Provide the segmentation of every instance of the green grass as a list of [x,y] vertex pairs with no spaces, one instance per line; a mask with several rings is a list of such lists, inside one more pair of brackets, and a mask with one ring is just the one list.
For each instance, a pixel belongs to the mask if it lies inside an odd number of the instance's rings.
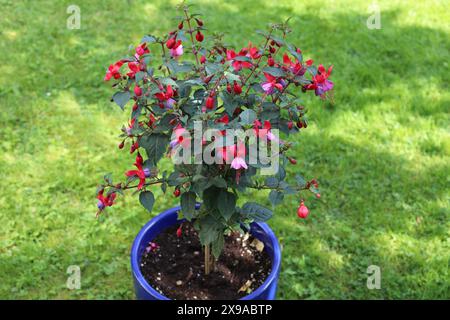
[[[259,41],[253,30],[265,28],[266,23],[292,17],[292,42],[299,43],[306,57],[327,64],[334,64],[335,105],[312,99],[308,102],[310,125],[297,139],[294,153],[300,164],[289,168],[291,174],[300,171],[309,178],[317,177],[321,184],[322,201],[307,200],[312,213],[306,221],[296,218],[297,200],[293,197],[276,209],[275,218],[269,222],[284,246],[278,296],[283,299],[345,299],[450,298],[449,193],[450,172],[449,93],[450,8],[447,1],[407,2],[398,0],[380,1],[382,29],[370,31],[366,26],[369,1],[288,1],[196,1],[209,29],[223,31],[229,44],[240,46]],[[0,173],[0,298],[41,299],[113,299],[134,298],[129,263],[129,251],[134,236],[150,217],[131,194],[121,198],[102,223],[95,220],[95,187],[105,172],[112,171],[118,179],[133,161],[132,156],[119,152],[117,134],[127,115],[108,102],[112,91],[102,80],[107,66],[125,54],[129,44],[136,45],[144,33],[161,33],[173,25],[173,4],[166,1],[75,1],[81,8],[81,30],[68,30],[66,8],[74,1],[0,1],[3,13],[0,23]],[[66,269],[71,265],[80,265],[82,275],[81,290],[66,289]],[[366,289],[368,265],[380,265],[382,275],[380,291]],[[175,206],[176,200],[156,189],[157,201],[154,212]],[[267,204],[265,194],[248,194]]]

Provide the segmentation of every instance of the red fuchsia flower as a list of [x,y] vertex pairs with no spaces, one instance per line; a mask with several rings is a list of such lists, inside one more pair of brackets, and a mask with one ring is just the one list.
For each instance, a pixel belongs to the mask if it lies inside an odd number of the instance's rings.
[[172,98],[174,96],[174,92],[171,85],[167,85],[166,91],[164,92],[160,92],[155,94],[155,96],[160,102],[164,106],[169,109],[172,109],[174,105],[176,102],[177,101]]
[[176,232],[177,237],[180,238],[182,235],[182,226],[180,225]]
[[320,96],[323,97],[326,92],[332,89],[333,89],[334,83],[329,80],[328,79],[332,71],[333,66],[329,67],[328,71],[327,72],[321,63],[318,68],[318,72],[312,79],[313,83],[306,86],[306,90],[315,90],[315,92],[316,96]]
[[284,68],[291,71],[294,75],[298,75],[303,76],[306,71],[306,70],[298,60],[297,58],[294,63],[293,61],[292,61],[286,53],[285,53],[283,57]]
[[118,79],[121,78],[120,69],[122,66],[124,62],[122,59],[114,64],[110,65],[108,69],[104,78],[104,81],[108,81],[113,77],[114,79]]
[[243,48],[241,52],[245,53],[246,56],[250,58],[255,60],[260,58],[261,56],[261,54],[258,48],[253,46],[251,42],[249,42],[248,47],[244,48]]
[[178,40],[170,50],[170,53],[173,58],[176,58],[182,55],[183,54],[183,50],[182,41],[180,40]]
[[183,146],[182,147],[182,148],[186,148],[190,146],[190,138],[186,135],[188,135],[188,131],[179,124],[178,124],[176,128],[173,130],[173,134],[172,135],[173,139],[170,143],[170,147],[172,151],[173,150],[179,145]]
[[277,78],[268,73],[264,73],[264,75],[267,81],[263,83],[261,85],[263,89],[266,94],[273,94],[275,88],[279,90],[281,92],[283,89],[283,83],[282,79]]
[[146,253],[147,253],[157,250],[159,247],[159,245],[153,242],[149,242],[149,244],[145,249]]
[[114,192],[105,197],[104,195],[104,191],[103,189],[99,191],[97,197],[98,201],[97,206],[100,211],[101,211],[107,207],[110,206],[112,206],[116,197],[116,193]]
[[202,42],[204,40],[204,36],[201,32],[200,30],[199,30],[196,35],[196,39],[198,42]]
[[226,55],[227,55],[227,59],[228,61],[232,61],[232,66],[235,71],[239,71],[243,68],[251,68],[253,64],[247,61],[243,61],[235,60],[235,58],[239,56],[244,57],[247,55],[248,51],[243,49],[238,54],[233,50],[227,50]]
[[311,59],[308,60],[304,63],[309,67],[313,64],[313,60]]
[[307,217],[309,213],[309,209],[304,205],[304,201],[301,201],[301,203],[299,207],[298,208],[297,213],[298,217],[303,219]]
[[263,126],[259,120],[255,120],[253,124],[253,126],[255,133],[260,139],[264,139],[267,137],[268,140],[271,141],[279,142],[279,140],[271,131],[271,125],[270,121],[266,120],[264,121],[264,125],[262,129],[263,130],[259,129]]
[[166,47],[169,49],[171,49],[175,46],[176,42],[176,37],[172,37],[168,39],[166,43]]
[[127,73],[127,76],[130,78],[134,78],[136,73],[137,73],[142,70],[141,69],[138,62],[129,62],[128,65],[130,72]]
[[136,47],[136,53],[135,55],[136,59],[139,59],[142,55],[150,53],[150,51],[147,47],[147,45],[145,42]]
[[216,123],[220,123],[227,124],[229,123],[229,118],[228,114],[223,115],[221,118],[220,118],[216,120]]
[[134,88],[134,94],[137,96],[135,97],[140,97],[142,94],[142,90],[137,84]]
[[139,189],[140,191],[145,184],[145,179],[150,176],[150,170],[147,168],[144,169],[142,166],[143,164],[143,160],[142,156],[138,153],[136,157],[136,160],[134,164],[136,166],[138,170],[129,170],[124,174],[128,177],[138,177],[139,179],[139,183],[137,187],[138,191]]

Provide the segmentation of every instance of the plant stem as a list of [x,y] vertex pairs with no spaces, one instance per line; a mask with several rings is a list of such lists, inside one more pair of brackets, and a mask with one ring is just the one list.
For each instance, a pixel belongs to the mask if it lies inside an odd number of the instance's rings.
[[210,245],[208,244],[204,246],[204,265],[205,275],[207,275],[210,273],[211,269],[211,252]]

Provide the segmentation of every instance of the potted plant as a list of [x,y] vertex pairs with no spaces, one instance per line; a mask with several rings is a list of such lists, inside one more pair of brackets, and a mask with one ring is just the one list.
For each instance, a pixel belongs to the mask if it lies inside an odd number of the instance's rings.
[[[307,218],[309,211],[300,195],[301,191],[308,191],[320,198],[317,180],[305,180],[299,173],[294,179],[286,179],[286,165],[296,165],[296,160],[289,154],[292,144],[282,139],[307,128],[306,108],[301,104],[300,94],[313,89],[316,95],[325,98],[334,85],[328,78],[333,68],[325,69],[321,64],[316,68],[311,60],[304,61],[301,50],[286,40],[290,30],[287,23],[271,25],[267,32],[257,31],[265,39],[260,47],[252,44],[238,51],[224,44],[222,36],[217,34],[207,40],[204,35],[206,30],[199,14],[190,14],[188,6],[180,5],[181,15],[177,28],[164,37],[145,36],[129,57],[124,58],[109,66],[104,81],[114,81],[115,92],[111,99],[124,110],[131,100],[130,122],[122,128],[120,150],[127,146],[135,159],[134,168],[126,172],[126,181],[114,184],[110,175],[106,175],[97,192],[99,214],[115,203],[116,196],[129,189],[139,193],[139,201],[148,211],[152,210],[155,199],[153,191],[159,185],[163,193],[169,197],[169,189],[182,205],[158,215],[145,225],[136,238],[132,248],[131,261],[137,297],[141,299],[274,299],[280,267],[280,248],[274,234],[264,222],[272,216],[272,210],[254,201],[245,201],[238,196],[251,189],[269,190],[268,197],[273,206],[279,204],[287,194],[299,197],[298,217]],[[164,156],[173,160],[173,171],[159,170],[158,163]]]

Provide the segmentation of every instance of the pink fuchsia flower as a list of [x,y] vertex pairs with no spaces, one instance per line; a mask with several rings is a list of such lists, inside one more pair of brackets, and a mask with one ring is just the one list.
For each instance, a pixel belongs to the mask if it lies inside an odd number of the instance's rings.
[[147,47],[147,45],[145,42],[136,47],[136,53],[135,55],[136,59],[139,59],[142,55],[150,53],[150,51]]
[[173,138],[170,143],[170,147],[172,150],[181,144],[182,148],[186,148],[190,146],[190,141],[192,140],[188,137],[189,133],[189,132],[179,124],[178,124],[176,128],[173,130],[172,137]]
[[116,197],[116,193],[114,192],[105,197],[104,195],[104,191],[103,189],[99,191],[97,197],[98,201],[97,206],[100,211],[101,211],[104,209],[109,206],[112,206]]
[[259,120],[255,120],[253,124],[253,128],[255,132],[255,133],[260,139],[264,139],[267,137],[268,140],[271,141],[279,142],[279,140],[271,131],[271,125],[270,121],[266,120],[265,119],[264,124],[263,128],[262,125]]
[[171,85],[167,85],[166,91],[164,92],[160,92],[155,94],[155,96],[160,102],[164,106],[169,109],[173,108],[173,107],[176,102],[177,101],[172,98],[174,96],[174,92]]
[[108,69],[104,78],[104,81],[109,81],[112,77],[115,79],[119,79],[121,76],[120,72],[119,72],[124,62],[122,59],[114,64],[110,65]]
[[318,68],[318,72],[312,79],[313,83],[309,84],[305,86],[306,90],[315,90],[315,92],[316,96],[320,96],[323,97],[326,92],[333,89],[334,83],[329,80],[328,79],[332,71],[333,66],[329,67],[328,71],[327,72],[321,63]]
[[138,153],[136,157],[136,160],[134,164],[137,168],[139,170],[130,170],[125,173],[126,177],[135,177],[139,178],[139,183],[137,187],[138,191],[139,189],[140,191],[145,184],[145,179],[150,176],[150,170],[145,170],[143,167],[143,160],[142,156]]
[[223,157],[226,163],[228,163],[232,159],[231,163],[231,167],[236,170],[245,169],[249,168],[248,167],[245,161],[245,157],[246,153],[245,144],[241,142],[236,145],[234,145],[228,146],[223,148]]
[[283,57],[284,68],[291,71],[294,75],[298,75],[302,76],[306,72],[306,68],[304,68],[297,58],[294,63],[289,57],[288,54],[285,53]]
[[183,50],[182,41],[180,40],[178,40],[170,50],[170,53],[173,58],[176,58],[182,55],[184,51]]
[[264,73],[264,75],[267,81],[263,83],[261,85],[265,93],[270,95],[274,93],[274,90],[275,88],[282,92],[283,88],[283,84],[282,79],[277,78],[268,73]]

